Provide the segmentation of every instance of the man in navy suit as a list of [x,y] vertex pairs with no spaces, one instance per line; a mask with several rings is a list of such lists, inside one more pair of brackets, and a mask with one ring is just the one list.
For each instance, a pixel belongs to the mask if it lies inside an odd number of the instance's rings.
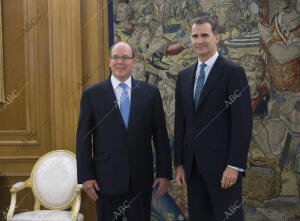
[[[119,42],[110,48],[110,66],[112,73],[110,78],[100,83],[94,85],[84,90],[82,95],[77,133],[77,142],[76,146],[77,158],[78,183],[83,183],[84,190],[96,203],[98,220],[104,221],[121,220],[125,214],[129,221],[150,221],[152,187],[158,186],[156,197],[162,196],[167,190],[171,173],[171,163],[169,143],[164,114],[161,97],[158,89],[148,83],[135,80],[130,76],[136,62],[134,50],[130,45],[124,42]],[[156,152],[156,179],[154,180],[153,168],[152,139]]]
[[176,169],[176,181],[181,186],[187,185],[190,221],[219,221],[226,220],[243,221],[243,212],[241,207],[242,199],[241,193],[242,189],[241,175],[245,171],[252,128],[252,115],[249,88],[244,69],[236,64],[225,59],[217,53],[217,47],[220,37],[217,33],[215,21],[209,17],[201,17],[194,20],[191,31],[191,39],[193,50],[198,56],[198,62],[180,72],[178,76],[176,88],[174,158]]

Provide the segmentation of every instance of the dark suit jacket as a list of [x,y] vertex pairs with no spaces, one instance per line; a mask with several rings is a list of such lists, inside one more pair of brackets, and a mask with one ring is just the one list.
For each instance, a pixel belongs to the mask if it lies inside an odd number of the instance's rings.
[[208,77],[202,90],[198,107],[195,112],[193,95],[196,67],[197,69],[197,63],[181,71],[178,76],[176,88],[175,136],[174,147],[174,156],[175,166],[183,165],[185,170],[187,181],[190,176],[193,160],[195,155],[199,171],[203,177],[207,182],[220,183],[221,178],[224,170],[227,165],[235,166],[241,168],[246,168],[247,156],[252,130],[252,116],[250,94],[247,79],[243,68],[219,55]]
[[156,164],[157,170],[156,177],[165,178],[171,178],[171,167],[170,150],[161,97],[158,89],[150,84],[132,79],[131,100],[130,115],[128,129],[125,126],[116,99],[111,82],[110,78],[84,90],[81,99],[81,107],[78,125],[76,145],[77,159],[78,183],[82,183],[87,180],[96,179],[100,188],[100,193],[107,194],[120,194],[128,192],[129,188],[129,184],[132,191],[137,192],[150,190],[153,183],[153,158],[151,140],[153,139],[156,152]]

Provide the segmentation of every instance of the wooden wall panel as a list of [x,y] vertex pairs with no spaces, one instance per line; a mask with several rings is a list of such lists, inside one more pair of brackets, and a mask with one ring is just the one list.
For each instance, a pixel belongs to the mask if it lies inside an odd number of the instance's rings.
[[83,45],[83,75],[81,80],[78,85],[80,87],[85,88],[93,84],[106,79],[109,75],[109,61],[108,63],[109,53],[108,49],[109,45],[108,34],[108,29],[107,4],[106,0],[91,0],[82,2],[82,23]]
[[[109,68],[108,61],[109,53],[108,49],[109,45],[108,36],[108,29],[107,4],[107,0],[91,0],[87,1],[82,1],[82,49],[83,69],[82,78],[77,83],[78,88],[82,91],[86,87],[104,80],[109,76]],[[81,211],[85,216],[85,220],[96,220],[96,214],[95,203],[91,200],[88,197],[85,193],[83,193],[82,200]]]
[[64,1],[58,0],[52,0],[48,2],[50,49],[50,90],[49,92],[51,96],[51,116],[53,119],[53,123],[51,129],[51,135],[52,145],[54,149],[67,149],[75,151],[75,135],[77,127],[77,121],[79,110],[80,96],[81,92],[77,87],[77,81],[82,77],[81,36],[81,21],[80,0],[68,0]]
[[[0,105],[1,110],[0,115],[0,133],[3,134],[3,131],[16,130],[26,130],[26,102],[25,98],[26,96],[25,91],[21,89],[26,83],[24,71],[25,71],[25,63],[26,59],[24,43],[24,38],[25,34],[22,30],[24,22],[24,9],[25,1],[19,0],[12,0],[14,1],[2,0],[3,34],[4,65],[5,83],[6,106]],[[20,92],[18,98],[8,98],[8,96],[12,94],[14,90]]]
[[[48,135],[42,140],[42,133],[48,133],[47,126],[42,124],[48,117],[50,112],[46,108],[49,104],[49,98],[47,77],[49,76],[48,33],[40,32],[40,27],[47,26],[47,7],[38,1],[30,0],[23,1],[15,0],[10,1],[2,0],[3,13],[4,57],[4,65],[6,101],[2,106],[0,113],[0,156],[18,156],[35,154],[40,155],[48,151],[49,141]],[[45,144],[41,146],[41,140]],[[40,48],[41,44],[44,47]]]

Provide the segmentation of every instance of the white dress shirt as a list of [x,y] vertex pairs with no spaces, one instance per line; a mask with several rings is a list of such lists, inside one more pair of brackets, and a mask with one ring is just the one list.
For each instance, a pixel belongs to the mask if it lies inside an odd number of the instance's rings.
[[[123,89],[122,88],[119,84],[123,82],[120,81],[112,75],[111,76],[111,82],[114,90],[115,96],[116,97],[119,108],[120,108],[120,99],[122,92]],[[127,87],[126,86],[128,93],[129,99],[131,102],[131,89],[132,85],[131,76],[124,82],[122,83],[125,83]]]
[[[204,85],[206,81],[211,70],[219,55],[218,51],[216,51],[214,55],[206,61],[204,62],[206,65],[204,69],[205,76]],[[201,66],[203,62],[202,63],[198,57],[198,64],[196,72],[194,87],[194,97],[195,95],[197,80],[200,74],[200,66]],[[230,165],[226,165],[229,167],[239,171],[242,172],[244,171],[244,169],[236,167]]]

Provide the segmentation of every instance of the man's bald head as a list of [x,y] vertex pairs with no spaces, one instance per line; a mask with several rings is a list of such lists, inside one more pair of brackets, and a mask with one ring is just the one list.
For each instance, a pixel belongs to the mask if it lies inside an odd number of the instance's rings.
[[112,54],[112,51],[114,47],[120,44],[124,44],[130,47],[132,53],[131,57],[134,58],[135,56],[135,50],[129,43],[125,42],[121,42],[123,41],[115,43],[110,47],[110,49],[109,54],[111,58]]

